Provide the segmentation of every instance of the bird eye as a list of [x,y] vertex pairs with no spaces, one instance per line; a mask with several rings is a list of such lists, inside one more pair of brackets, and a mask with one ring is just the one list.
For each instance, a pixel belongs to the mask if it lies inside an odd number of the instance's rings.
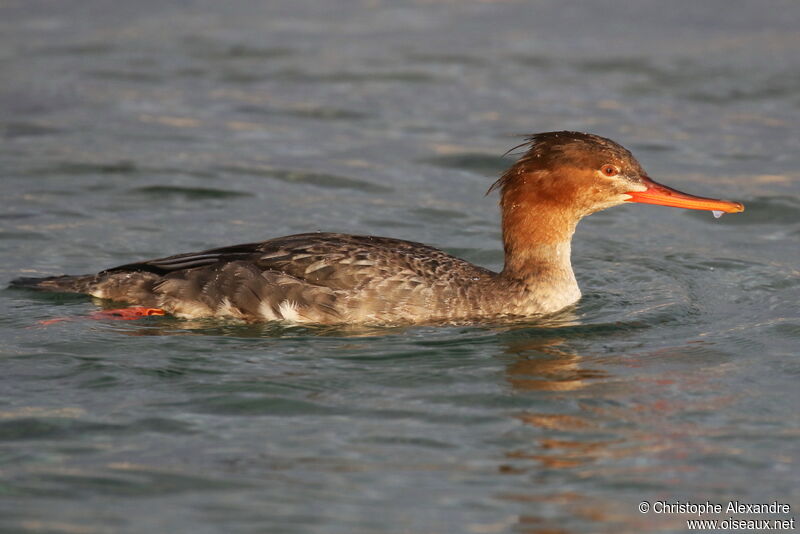
[[609,177],[611,177],[615,176],[619,173],[619,169],[615,166],[610,164],[606,164],[601,168],[601,172],[605,175]]

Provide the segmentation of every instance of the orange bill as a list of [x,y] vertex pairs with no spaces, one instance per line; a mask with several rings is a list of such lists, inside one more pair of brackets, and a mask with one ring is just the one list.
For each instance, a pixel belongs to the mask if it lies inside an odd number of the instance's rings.
[[646,177],[642,177],[642,181],[649,189],[639,192],[634,191],[625,193],[631,196],[628,202],[633,202],[660,205],[683,208],[728,213],[736,213],[744,211],[743,203],[701,197],[687,194],[655,182]]

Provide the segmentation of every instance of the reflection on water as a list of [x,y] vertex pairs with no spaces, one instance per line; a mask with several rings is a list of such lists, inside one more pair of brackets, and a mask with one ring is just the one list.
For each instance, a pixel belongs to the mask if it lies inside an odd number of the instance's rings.
[[[590,434],[597,431],[598,426],[585,416],[566,413],[539,413],[526,411],[516,415],[518,420],[537,429],[538,438],[528,447],[507,451],[505,457],[513,463],[500,465],[500,472],[508,475],[536,477],[538,470],[572,470],[586,467],[589,463],[612,454],[612,446],[618,445],[622,440],[598,440],[580,436],[581,433]],[[514,389],[524,392],[565,392],[583,389],[594,379],[610,379],[610,374],[601,369],[587,369],[583,358],[565,346],[565,337],[554,337],[510,342],[504,352],[517,358],[505,368],[508,382]],[[590,522],[610,522],[608,507],[592,502],[588,495],[575,491],[556,493],[536,491],[531,493],[501,493],[497,498],[527,505],[530,509],[517,517],[516,529],[521,532],[531,533],[545,531],[572,532],[559,522],[539,514],[543,504],[564,510],[559,515],[573,516]]]
[[[717,435],[735,430],[718,428],[711,430],[704,424],[692,421],[692,414],[712,414],[729,410],[741,400],[741,395],[721,390],[714,379],[700,374],[645,378],[631,384],[623,379],[624,367],[641,367],[641,358],[681,358],[687,350],[680,347],[662,350],[623,361],[621,373],[614,372],[597,357],[583,357],[570,347],[568,339],[555,334],[532,339],[514,340],[507,343],[503,354],[515,357],[505,368],[506,380],[513,389],[523,395],[532,394],[551,410],[547,411],[525,410],[513,416],[535,430],[530,443],[505,452],[507,462],[499,466],[499,473],[509,476],[529,478],[533,483],[544,479],[559,480],[566,488],[581,480],[609,481],[613,485],[622,479],[632,486],[650,485],[655,477],[667,485],[676,484],[697,472],[697,458],[739,456],[741,451],[717,441]],[[562,509],[558,517],[568,516],[591,523],[609,523],[632,531],[648,528],[682,528],[682,521],[676,517],[645,518],[632,515],[617,498],[602,497],[596,487],[553,494],[551,485],[534,484],[531,492],[500,493],[497,498],[518,503],[530,503],[530,510],[519,516],[517,525],[522,532],[567,531],[561,523],[539,514],[543,504]],[[637,398],[636,404],[622,404],[615,398]],[[679,398],[671,394],[677,387],[683,393]],[[573,393],[584,390],[586,394],[576,397]],[[653,460],[641,464],[643,457]]]
[[518,360],[507,367],[507,379],[513,387],[520,390],[539,391],[570,391],[585,388],[591,379],[608,378],[608,374],[604,370],[582,368],[580,356],[562,348],[566,338],[560,337],[554,337],[550,339],[538,339],[522,341],[511,345],[507,348],[506,353],[516,355]]

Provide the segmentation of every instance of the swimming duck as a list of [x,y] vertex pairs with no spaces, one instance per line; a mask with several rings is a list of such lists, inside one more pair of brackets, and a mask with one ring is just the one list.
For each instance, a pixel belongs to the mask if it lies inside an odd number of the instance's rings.
[[490,187],[488,193],[499,190],[505,263],[502,272],[493,272],[424,244],[383,237],[329,233],[307,233],[127,264],[87,275],[16,279],[11,285],[49,291],[81,293],[143,307],[144,315],[169,314],[182,318],[227,317],[250,321],[283,321],[293,323],[354,324],[462,323],[535,316],[556,312],[577,302],[581,295],[571,264],[571,240],[580,219],[597,211],[630,202],[730,213],[744,211],[742,203],[691,196],[652,181],[632,154],[614,141],[587,133],[561,131],[534,134],[527,139],[525,154]]

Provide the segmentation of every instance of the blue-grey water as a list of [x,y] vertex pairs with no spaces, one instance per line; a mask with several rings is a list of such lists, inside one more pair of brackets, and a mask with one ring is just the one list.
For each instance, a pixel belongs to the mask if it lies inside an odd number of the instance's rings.
[[748,211],[716,220],[708,213],[639,205],[617,207],[581,222],[574,244],[574,264],[585,296],[575,309],[550,320],[509,325],[377,329],[305,328],[154,317],[132,322],[90,318],[104,303],[81,297],[0,289],[0,531],[19,533],[476,533],[685,532],[688,514],[639,513],[640,501],[788,503],[791,514],[734,517],[790,518],[800,510],[800,315],[800,4],[794,1],[403,1],[397,0],[171,1],[12,0],[0,3],[0,282],[23,276],[90,272],[135,260],[315,230],[376,234],[427,242],[491,268],[502,267],[496,198],[482,196],[496,175],[513,160],[500,156],[526,133],[559,129],[585,130],[610,137],[629,147],[654,179],[696,194],[741,200]]

